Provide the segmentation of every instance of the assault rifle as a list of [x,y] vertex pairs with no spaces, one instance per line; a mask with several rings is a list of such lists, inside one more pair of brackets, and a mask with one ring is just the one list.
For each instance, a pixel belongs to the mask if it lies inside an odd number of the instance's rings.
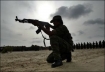
[[[43,26],[48,26],[52,28],[53,30],[54,28],[55,27],[51,25],[47,22],[41,21],[34,19],[21,19],[23,20],[19,19],[18,19],[17,15],[15,21],[19,21],[21,23],[30,23],[34,25],[35,26],[36,26],[35,23],[38,23],[42,25]],[[38,28],[36,31],[37,35],[38,34],[41,32],[41,28],[37,26]]]

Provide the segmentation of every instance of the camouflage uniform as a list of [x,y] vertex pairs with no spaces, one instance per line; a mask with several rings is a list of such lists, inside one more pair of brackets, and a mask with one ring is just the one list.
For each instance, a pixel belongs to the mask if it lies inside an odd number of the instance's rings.
[[66,26],[65,25],[61,25],[54,30],[56,31],[55,35],[51,36],[50,37],[50,41],[51,47],[53,51],[49,56],[48,55],[47,61],[50,61],[62,59],[61,54],[63,54],[67,53],[67,52],[72,50],[73,46],[72,48],[73,44],[73,43],[71,35],[68,30]]

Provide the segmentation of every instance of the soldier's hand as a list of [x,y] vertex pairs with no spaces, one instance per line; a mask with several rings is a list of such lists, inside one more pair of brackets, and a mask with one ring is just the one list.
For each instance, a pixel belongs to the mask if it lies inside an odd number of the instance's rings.
[[47,25],[45,25],[45,28],[50,31],[50,27]]

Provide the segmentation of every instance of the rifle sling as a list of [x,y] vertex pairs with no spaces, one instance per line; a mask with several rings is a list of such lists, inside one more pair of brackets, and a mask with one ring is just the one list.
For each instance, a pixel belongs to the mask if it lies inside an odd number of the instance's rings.
[[48,39],[45,37],[44,36],[42,33],[42,30],[41,32],[43,39],[44,37],[43,42],[45,47],[46,47],[45,40],[51,40],[49,39]]

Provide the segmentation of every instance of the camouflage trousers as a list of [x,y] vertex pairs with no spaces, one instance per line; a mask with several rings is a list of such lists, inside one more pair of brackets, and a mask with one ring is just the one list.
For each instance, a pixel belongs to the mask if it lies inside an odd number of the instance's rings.
[[51,47],[53,52],[49,55],[47,59],[54,58],[54,60],[57,60],[62,59],[61,56],[61,54],[68,53],[66,52],[70,51],[70,45],[63,39],[57,36],[54,35],[50,37],[50,41]]

